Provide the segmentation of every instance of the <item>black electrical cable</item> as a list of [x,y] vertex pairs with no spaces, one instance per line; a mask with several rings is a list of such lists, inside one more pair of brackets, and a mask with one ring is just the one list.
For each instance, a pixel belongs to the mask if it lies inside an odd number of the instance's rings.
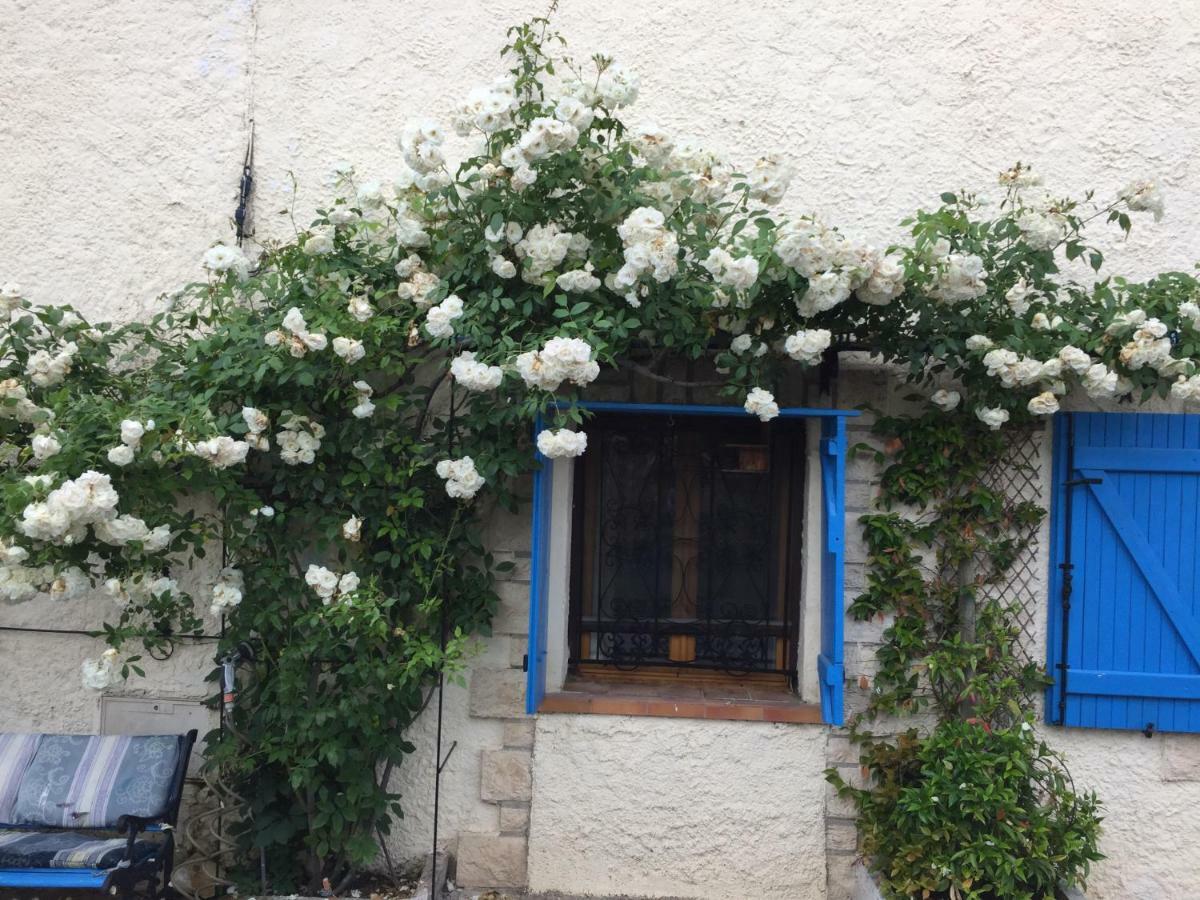
[[242,173],[239,183],[239,196],[238,205],[234,214],[234,219],[236,230],[236,241],[239,247],[243,244],[243,240],[249,233],[247,228],[249,216],[249,201],[253,186],[254,123],[252,118],[248,123],[249,131],[249,137],[243,165]]
[[[90,631],[78,629],[63,629],[43,628],[28,626],[14,626],[0,625],[0,631],[52,634],[72,635],[92,637],[103,636],[103,631]],[[205,634],[197,635],[186,634],[170,635],[171,640],[220,641],[220,635],[209,635]]]

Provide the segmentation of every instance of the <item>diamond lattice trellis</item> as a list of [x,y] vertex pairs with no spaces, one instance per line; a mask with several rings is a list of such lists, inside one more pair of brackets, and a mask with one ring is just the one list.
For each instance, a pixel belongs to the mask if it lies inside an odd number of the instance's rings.
[[[1045,590],[1046,581],[1042,574],[1043,561],[1039,528],[1010,569],[1006,583],[988,588],[987,595],[1004,599],[1013,607],[1016,621],[1021,630],[1020,651],[1027,661],[1040,662],[1044,659],[1041,646],[1044,630],[1038,618],[1044,606],[1041,595]],[[1041,428],[1012,429],[1006,453],[994,463],[983,480],[992,490],[1003,491],[1012,502],[1030,501],[1044,508],[1046,504],[1043,481],[1042,459],[1045,431]]]

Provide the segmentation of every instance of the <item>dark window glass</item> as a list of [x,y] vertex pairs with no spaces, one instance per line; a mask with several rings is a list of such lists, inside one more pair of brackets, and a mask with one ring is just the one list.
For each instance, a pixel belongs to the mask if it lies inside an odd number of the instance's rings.
[[799,427],[782,421],[768,426],[749,419],[612,415],[598,417],[588,426],[589,448],[577,467],[571,620],[573,663],[625,669],[660,667],[711,669],[736,674],[756,672],[787,673],[795,669],[795,593],[799,583],[798,540],[801,462]]

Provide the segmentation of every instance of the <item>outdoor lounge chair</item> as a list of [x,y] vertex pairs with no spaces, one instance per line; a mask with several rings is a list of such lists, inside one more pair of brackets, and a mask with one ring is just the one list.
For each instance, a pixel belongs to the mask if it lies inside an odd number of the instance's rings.
[[0,887],[105,891],[130,899],[136,886],[146,884],[150,897],[164,897],[174,863],[174,833],[188,761],[198,733],[193,730],[184,735],[123,736],[0,734]]

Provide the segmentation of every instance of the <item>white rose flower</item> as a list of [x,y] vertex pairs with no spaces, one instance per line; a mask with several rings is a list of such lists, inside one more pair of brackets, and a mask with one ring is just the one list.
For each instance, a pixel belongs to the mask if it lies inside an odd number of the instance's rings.
[[1028,310],[1033,299],[1037,299],[1038,295],[1024,279],[1020,279],[1006,292],[1005,296],[1007,304],[1015,315],[1023,317]]
[[1121,199],[1125,200],[1132,211],[1147,211],[1152,213],[1156,222],[1161,221],[1164,211],[1163,197],[1157,184],[1150,180],[1143,180],[1129,184],[1120,194]]
[[980,407],[975,410],[975,414],[979,420],[985,424],[992,430],[997,430],[1010,419],[1010,415],[1007,410],[998,407],[994,408]]
[[723,248],[713,248],[700,266],[710,273],[717,283],[735,290],[746,290],[757,281],[759,273],[759,263],[753,256],[744,256],[735,258]]
[[565,379],[579,386],[586,386],[599,376],[599,364],[591,359],[593,351],[590,345],[581,339],[556,337],[549,340],[541,350],[521,353],[514,362],[518,373],[527,385],[549,391],[555,391]]
[[127,419],[120,422],[120,438],[123,443],[135,450],[139,448],[142,439],[146,431],[145,426],[140,422],[133,420]]
[[779,415],[779,407],[775,400],[773,394],[759,387],[755,387],[749,393],[744,404],[744,408],[747,413],[757,416],[763,422],[769,421]]
[[601,285],[601,280],[592,274],[592,266],[589,262],[585,268],[568,271],[558,276],[555,284],[561,289],[568,292],[583,293],[597,291]]
[[107,457],[108,461],[115,465],[123,467],[130,464],[134,461],[135,455],[133,448],[125,444],[121,444],[110,449],[107,453]]
[[150,535],[150,531],[143,519],[130,515],[121,515],[109,520],[103,520],[93,524],[93,529],[97,538],[103,542],[115,546],[122,546],[131,542],[142,542]]
[[61,444],[53,435],[47,434],[35,434],[31,440],[31,448],[34,458],[40,461],[46,460],[58,454],[61,450]]
[[978,298],[987,292],[986,280],[988,275],[984,268],[983,261],[978,255],[949,252],[948,245],[943,244],[934,248],[938,265],[938,276],[929,290],[930,297],[943,302],[953,304]]
[[1134,309],[1116,315],[1106,329],[1106,334],[1113,335],[1119,334],[1124,331],[1142,325],[1147,319],[1147,315],[1142,309]]
[[1082,375],[1088,371],[1092,364],[1090,356],[1084,351],[1071,345],[1067,345],[1058,352],[1058,359],[1065,365],[1077,374]]
[[515,169],[510,179],[513,189],[520,192],[537,182],[537,171],[530,166],[522,164]]
[[557,119],[570,125],[579,132],[585,132],[590,126],[594,118],[594,110],[573,96],[564,96],[557,101],[554,113]]
[[81,676],[83,686],[90,690],[103,691],[120,680],[121,661],[118,652],[114,648],[109,648],[97,659],[86,658],[81,665]]
[[359,361],[365,357],[365,350],[362,341],[339,336],[334,338],[332,344],[333,352],[348,363],[352,364]]
[[305,581],[326,604],[331,600],[338,589],[339,579],[338,575],[326,568],[315,564],[310,564],[305,574]]
[[613,109],[634,104],[639,91],[640,81],[636,74],[620,63],[610,63],[598,77],[595,84],[595,94],[596,102],[609,109]]
[[490,366],[475,359],[475,354],[470,351],[465,351],[453,360],[450,367],[450,372],[453,378],[466,389],[473,391],[486,391],[495,389],[501,384],[503,377],[503,370],[498,366]]
[[994,346],[992,340],[983,335],[976,334],[967,338],[965,342],[966,349],[970,351],[989,350]]
[[435,471],[438,476],[445,480],[445,489],[450,498],[471,500],[486,482],[484,478],[478,473],[471,457],[466,456],[458,459],[445,459],[437,463]]
[[850,273],[839,271],[826,271],[814,275],[809,278],[808,288],[796,304],[798,312],[806,318],[834,308],[847,300],[852,293]]
[[777,155],[768,155],[758,160],[752,168],[747,179],[752,197],[768,204],[780,203],[795,173],[794,167],[787,161]]
[[343,536],[347,541],[356,542],[361,540],[362,519],[353,515],[343,523],[341,531]]
[[464,311],[463,301],[456,295],[450,294],[437,306],[431,307],[426,314],[425,329],[432,338],[441,339],[452,337],[454,333],[453,321],[461,317]]
[[29,355],[26,365],[26,372],[34,384],[40,387],[52,387],[62,382],[71,370],[74,358],[78,351],[78,346],[73,342],[67,342],[59,347],[58,352],[53,354],[46,350],[40,349]]
[[932,403],[943,411],[948,412],[954,410],[959,404],[961,400],[961,396],[959,392],[951,390],[939,389],[930,398]]
[[567,429],[551,430],[547,429],[540,432],[537,437],[537,448],[542,455],[550,459],[561,458],[569,458],[581,456],[585,452],[587,445],[587,437],[585,433],[572,431]]
[[184,446],[187,452],[209,463],[213,468],[222,469],[244,462],[250,448],[248,442],[235,440],[227,436],[222,435],[214,438],[197,442],[189,442]]
[[105,581],[103,585],[103,589],[106,595],[115,603],[120,606],[125,606],[129,600],[129,594],[125,591],[121,580],[116,578],[110,578]]
[[300,312],[298,307],[293,306],[287,312],[283,314],[283,326],[294,335],[303,335],[308,329],[308,323],[305,322],[304,313]]
[[241,411],[242,418],[245,423],[250,434],[257,435],[267,430],[270,425],[270,420],[268,415],[261,410],[250,406],[244,406]]
[[899,260],[893,257],[880,255],[866,281],[855,289],[855,293],[859,300],[870,305],[886,305],[903,293],[905,286],[905,271]]
[[153,529],[142,539],[143,551],[151,554],[160,552],[168,547],[173,536],[168,525],[163,524]]
[[1173,398],[1186,402],[1194,402],[1200,399],[1200,375],[1195,375],[1191,377],[1180,375],[1177,380],[1171,387],[1171,394]]
[[502,256],[495,256],[491,262],[491,268],[494,274],[503,279],[511,279],[516,275],[517,271],[515,264],[510,260]]
[[1046,391],[1031,399],[1028,403],[1027,408],[1029,412],[1035,415],[1051,415],[1059,410],[1059,403],[1056,396],[1051,391]]
[[244,590],[244,578],[240,570],[230,567],[225,567],[221,571],[212,589],[210,610],[213,616],[217,617],[238,606],[242,602]]
[[1016,219],[1016,224],[1027,244],[1034,250],[1049,250],[1056,246],[1064,237],[1066,226],[1066,219],[1060,214],[1030,210],[1023,213]]
[[245,278],[249,272],[249,262],[240,248],[217,244],[205,252],[203,259],[203,267],[211,272],[218,273],[231,272],[241,278]]
[[1082,380],[1085,389],[1089,396],[1095,399],[1106,399],[1115,397],[1120,391],[1119,378],[1117,373],[1101,363],[1094,363],[1084,374]]
[[809,329],[799,331],[789,336],[785,342],[784,349],[788,356],[797,361],[810,365],[818,363],[831,344],[832,332],[826,329]]
[[348,304],[348,311],[353,318],[360,322],[367,322],[374,314],[374,309],[364,296],[354,296],[349,299]]
[[313,256],[326,255],[332,253],[334,249],[335,232],[332,226],[322,226],[311,229],[307,234],[303,246],[304,253]]

